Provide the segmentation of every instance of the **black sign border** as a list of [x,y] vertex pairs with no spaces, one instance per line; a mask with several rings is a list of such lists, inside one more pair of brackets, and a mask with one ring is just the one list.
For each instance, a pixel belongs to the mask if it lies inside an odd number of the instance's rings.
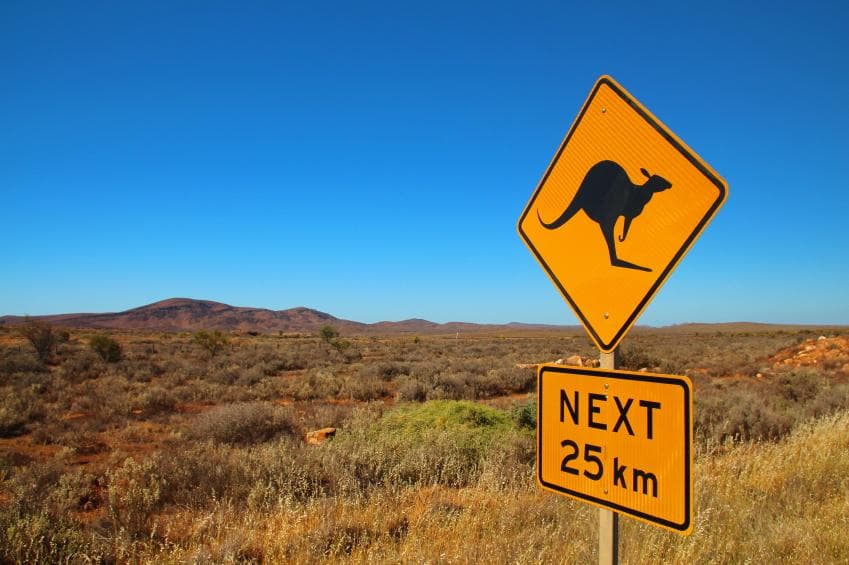
[[[691,386],[688,386],[685,378],[671,375],[667,376],[650,373],[637,373],[624,371],[547,365],[540,365],[538,369],[537,390],[537,480],[544,488],[601,506],[628,515],[681,532],[686,532],[691,529],[692,515],[693,476],[692,471],[692,416]],[[685,476],[684,522],[677,523],[569,489],[543,480],[541,460],[542,448],[542,380],[545,372],[604,378],[678,385],[684,389],[685,408],[684,412]]]
[[[672,135],[670,131],[645,109],[611,77],[603,76],[596,83],[575,121],[560,146],[517,223],[518,232],[569,304],[595,342],[602,351],[609,352],[613,350],[633,325],[639,316],[703,230],[727,197],[727,186],[699,158]],[[604,342],[577,304],[565,289],[528,236],[522,229],[522,224],[529,213],[541,190],[581,122],[591,103],[602,85],[607,85],[631,107],[710,181],[719,189],[718,197],[663,271],[616,334],[608,342]]]

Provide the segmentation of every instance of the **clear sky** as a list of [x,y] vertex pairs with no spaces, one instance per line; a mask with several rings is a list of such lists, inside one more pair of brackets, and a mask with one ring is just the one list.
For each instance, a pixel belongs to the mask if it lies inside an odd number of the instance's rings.
[[58,2],[0,1],[0,315],[118,311],[171,297],[191,297],[275,309],[305,306],[365,322],[420,317],[438,321],[578,323],[517,235],[515,223],[594,82],[610,73],[728,181],[729,199],[637,323],[746,321],[849,324],[849,2],[642,2]]

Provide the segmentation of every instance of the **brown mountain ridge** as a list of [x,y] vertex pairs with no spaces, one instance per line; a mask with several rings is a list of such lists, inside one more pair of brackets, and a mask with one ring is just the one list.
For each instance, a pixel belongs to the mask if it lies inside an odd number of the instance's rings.
[[[227,331],[288,332],[311,331],[327,324],[355,331],[364,324],[339,319],[329,314],[303,307],[277,311],[267,309],[235,306],[213,301],[182,298],[172,298],[121,312],[111,313],[89,313],[34,316],[30,318],[65,327],[158,331],[169,332],[192,331],[203,329]],[[0,323],[13,324],[22,323],[26,318],[18,316],[0,316]]]
[[[325,325],[330,325],[345,333],[443,333],[461,331],[472,331],[505,326],[452,322],[443,324],[421,319],[413,319],[396,322],[385,321],[369,324],[337,318],[325,312],[303,307],[280,310],[234,306],[214,301],[183,298],[172,298],[117,313],[89,313],[31,316],[30,318],[65,327],[172,332],[210,330],[269,333],[284,332],[315,332]],[[1,316],[0,325],[19,325],[27,319],[22,316]],[[558,326],[523,324],[512,324],[509,326],[533,329],[553,328]]]
[[[445,334],[479,332],[541,331],[552,330],[584,333],[580,326],[517,323],[499,324],[479,324],[463,322],[438,323],[422,319],[365,323],[338,318],[330,314],[305,307],[299,307],[281,310],[234,306],[214,301],[183,298],[173,298],[115,313],[83,313],[35,316],[28,317],[62,327],[120,330],[129,331],[190,332],[201,330],[218,330],[227,332],[290,333],[316,333],[322,326],[329,325],[346,334]],[[683,334],[695,334],[720,331],[731,333],[745,332],[819,330],[832,329],[844,331],[846,326],[818,325],[770,324],[746,322],[724,323],[689,323],[657,328],[636,325],[634,332],[659,331]],[[23,316],[0,316],[0,326],[20,325],[28,319]]]

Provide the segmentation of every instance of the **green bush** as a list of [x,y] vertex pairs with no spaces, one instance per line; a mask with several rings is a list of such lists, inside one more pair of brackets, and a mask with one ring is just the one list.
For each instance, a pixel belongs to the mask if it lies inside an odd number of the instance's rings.
[[511,428],[510,418],[502,411],[474,402],[464,401],[438,400],[415,405],[401,406],[383,416],[379,423],[379,433],[400,434],[413,439],[431,431],[446,431],[485,441],[496,434],[504,432]]
[[536,429],[537,425],[537,401],[535,396],[524,403],[515,406],[512,412],[513,418],[517,426],[521,428],[532,429]]
[[105,335],[97,335],[89,338],[89,345],[100,357],[104,361],[108,363],[116,363],[122,359],[122,346],[114,339]]
[[376,421],[359,421],[355,419],[322,449],[325,457],[324,468],[334,471],[330,478],[333,492],[339,494],[364,493],[380,485],[403,486],[437,484],[454,487],[466,486],[474,483],[486,467],[485,462],[493,450],[503,443],[510,443],[517,434],[507,414],[493,408],[467,401],[432,401],[422,404],[402,406],[386,413]]
[[194,341],[209,353],[211,358],[213,357],[222,350],[227,343],[227,336],[218,330],[213,331],[198,331],[193,336]]
[[320,330],[319,334],[322,340],[323,340],[329,344],[333,341],[332,340],[339,336],[339,332],[333,327],[329,325],[324,325]]

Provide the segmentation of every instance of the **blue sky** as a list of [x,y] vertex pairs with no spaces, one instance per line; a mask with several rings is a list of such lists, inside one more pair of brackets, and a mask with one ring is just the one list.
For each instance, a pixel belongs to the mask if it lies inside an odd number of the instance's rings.
[[404,2],[4,2],[0,3],[0,203],[4,228],[0,248],[0,315],[116,311],[175,296],[278,309],[301,305],[366,322],[420,317],[440,321],[576,323],[576,319],[517,235],[515,222],[597,77],[610,73],[728,181],[730,198],[637,323],[654,325],[745,320],[790,323],[849,323],[849,37],[849,3],[754,3]]

